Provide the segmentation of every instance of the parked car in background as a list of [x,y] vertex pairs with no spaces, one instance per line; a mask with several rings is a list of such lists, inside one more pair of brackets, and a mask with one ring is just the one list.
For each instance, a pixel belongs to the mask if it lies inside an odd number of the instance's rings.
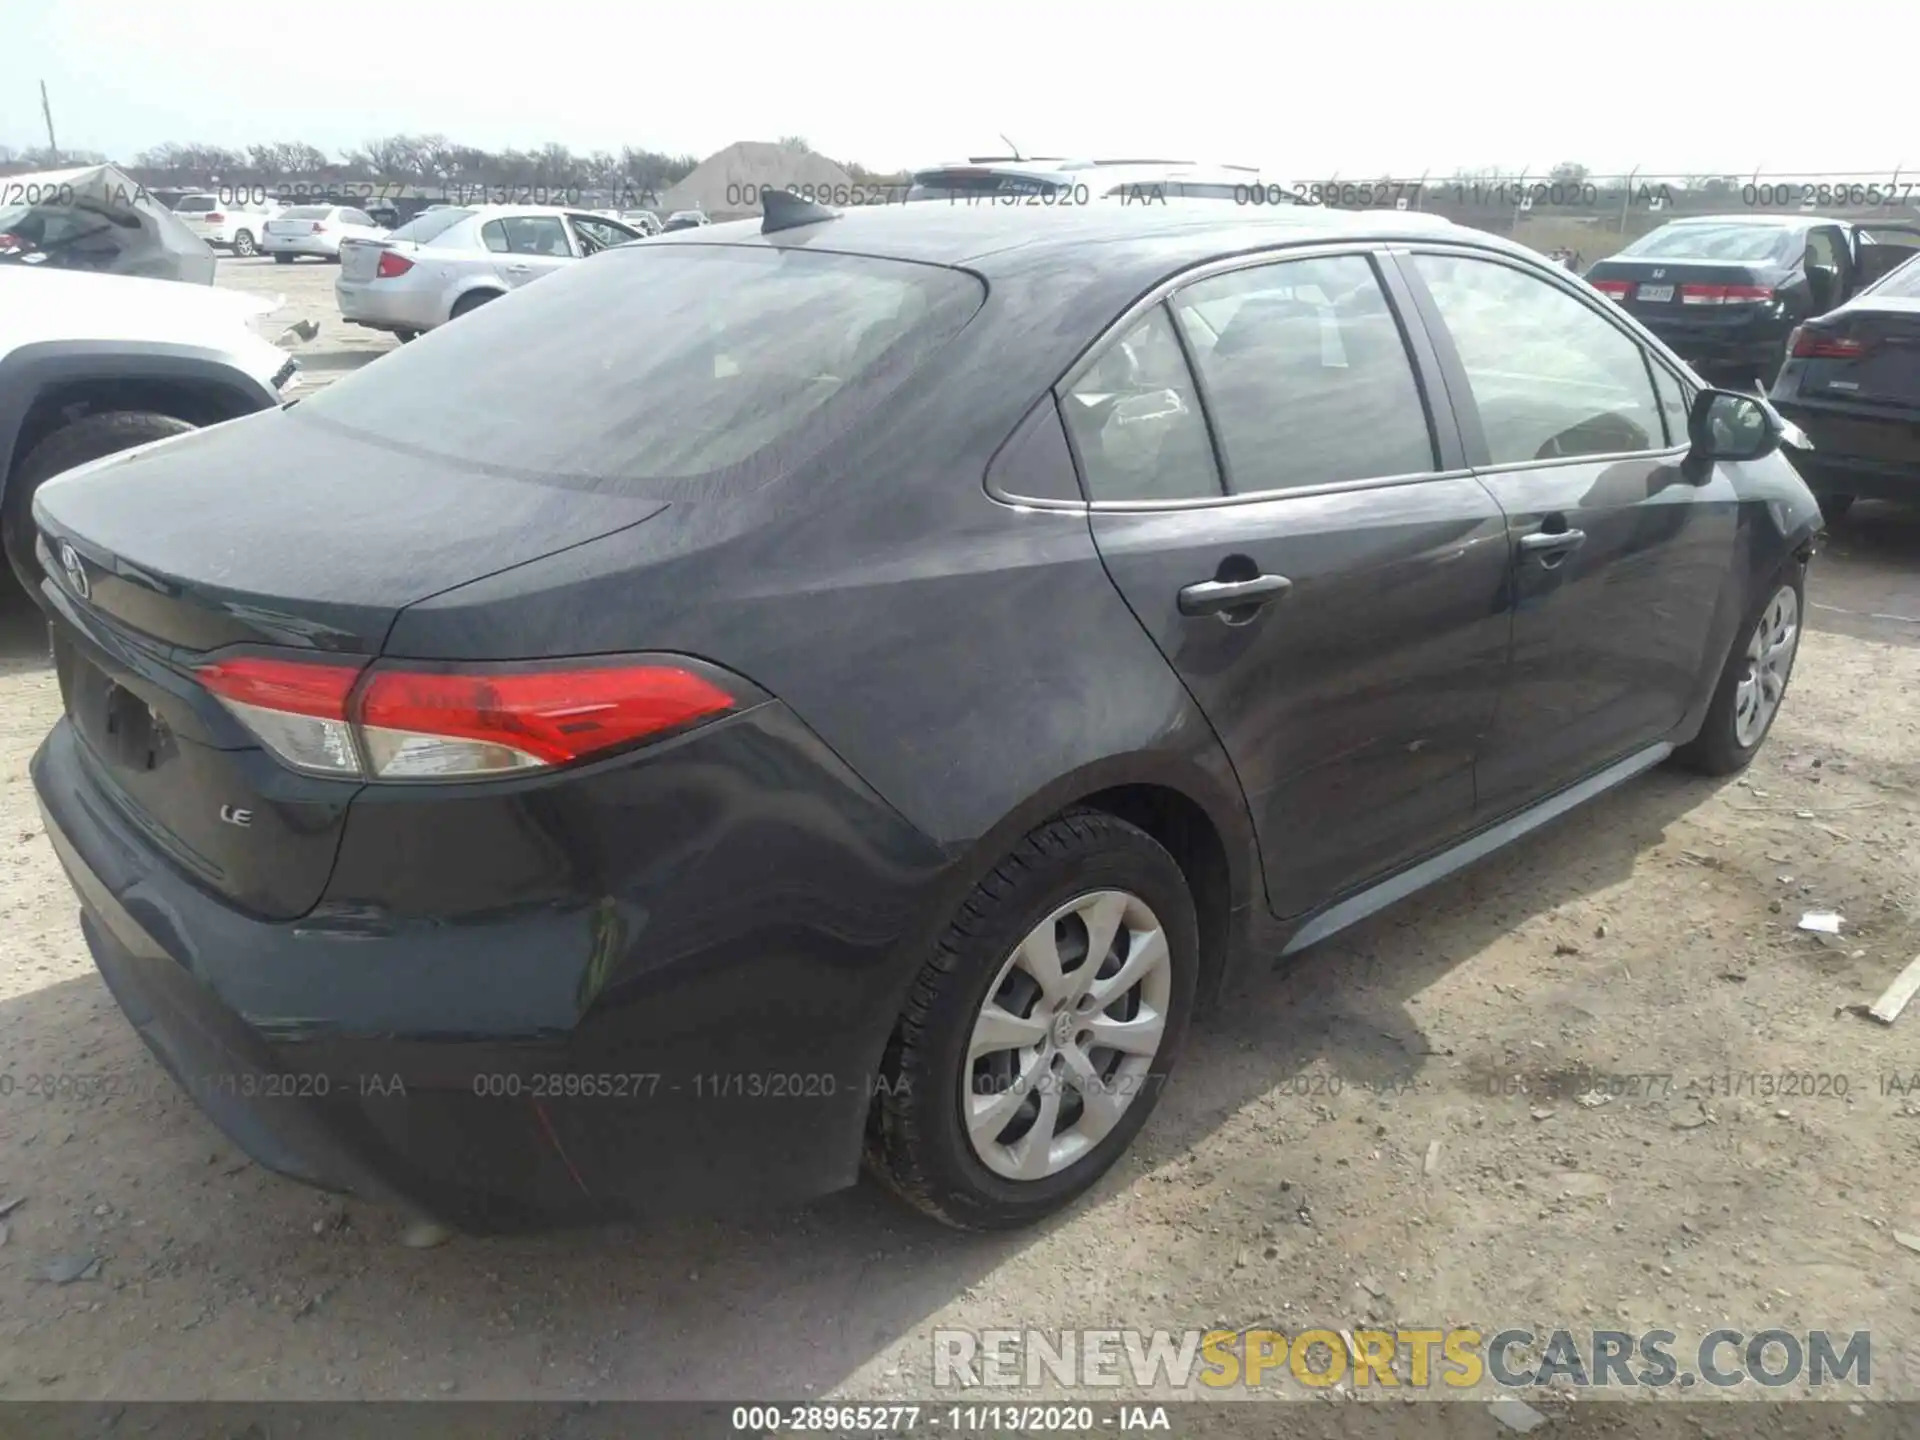
[[1787,339],[1800,322],[1826,313],[1910,257],[1920,245],[1920,225],[1895,221],[1865,225],[1807,215],[1774,216],[1746,214],[1688,218],[1667,223],[1586,270],[1588,282],[1621,305],[1689,362],[1733,378],[1770,383],[1786,357]]
[[293,357],[253,333],[250,320],[275,308],[275,300],[177,282],[0,266],[0,537],[11,571],[31,589],[40,577],[31,504],[38,488],[50,477],[96,458],[275,406],[299,369]]
[[348,238],[341,247],[341,269],[334,288],[342,317],[350,323],[394,333],[405,341],[458,317],[512,290],[601,250],[645,237],[639,229],[591,212],[552,207],[487,206],[430,210],[382,239]]
[[653,211],[645,209],[634,209],[621,212],[619,217],[622,221],[645,235],[654,235],[662,232],[662,221]]
[[1814,448],[1795,461],[1830,520],[1839,518],[1861,497],[1920,503],[1920,253],[1836,309],[1797,327],[1789,341],[1787,359],[1769,393],[1777,409],[1807,432]]
[[31,763],[47,834],[81,897],[85,937],[116,998],[187,1093],[266,1167],[475,1228],[807,1196],[852,1183],[862,1157],[910,1204],[958,1227],[1035,1222],[1080,1196],[1135,1140],[1176,1063],[1190,1015],[1253,961],[1303,949],[1671,757],[1714,775],[1743,768],[1762,745],[1791,675],[1818,507],[1777,446],[1787,429],[1761,397],[1711,390],[1628,315],[1521,245],[1427,217],[1301,207],[1151,211],[819,207],[779,194],[765,217],[620,247],[282,410],[46,485],[35,509],[61,567],[41,585],[66,712]]
[[316,204],[292,206],[264,224],[262,250],[284,265],[304,256],[338,262],[341,242],[346,239],[376,240],[388,233],[363,210],[349,206]]
[[708,216],[700,210],[682,210],[671,213],[662,226],[662,233],[672,232],[706,226],[711,223]]
[[905,198],[910,202],[940,200],[952,203],[993,203],[1073,206],[1100,200],[1133,198],[1144,203],[1180,199],[1220,200],[1254,208],[1309,203],[1304,188],[1264,176],[1254,167],[1207,165],[1191,161],[1122,159],[1111,160],[980,157],[913,172]]
[[265,223],[286,208],[272,201],[256,205],[227,205],[214,193],[185,195],[173,205],[173,212],[211,248],[229,250],[240,258],[257,254]]

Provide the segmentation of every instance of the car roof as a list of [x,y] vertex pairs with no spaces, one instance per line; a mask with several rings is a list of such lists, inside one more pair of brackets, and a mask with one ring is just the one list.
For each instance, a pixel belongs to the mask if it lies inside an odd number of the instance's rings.
[[1680,217],[1666,222],[1661,228],[1695,225],[1744,225],[1759,228],[1797,229],[1821,225],[1848,225],[1854,223],[1815,215],[1799,213],[1789,216],[1742,214],[1707,215]]
[[1444,239],[1539,259],[1536,252],[1508,240],[1420,212],[1335,210],[1307,205],[1267,207],[1200,200],[1147,204],[1106,202],[1060,208],[933,202],[849,207],[830,222],[802,225],[763,235],[757,219],[714,224],[695,232],[677,232],[670,243],[792,246],[968,268],[989,276],[1058,262],[1062,251],[1098,248],[1103,270],[1171,271],[1212,257],[1290,244],[1326,243],[1347,240]]

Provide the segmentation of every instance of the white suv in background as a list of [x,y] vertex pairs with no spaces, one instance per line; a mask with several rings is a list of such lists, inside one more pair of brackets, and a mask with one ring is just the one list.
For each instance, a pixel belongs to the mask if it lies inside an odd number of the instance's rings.
[[212,192],[184,196],[173,207],[174,213],[210,247],[230,250],[237,256],[251,256],[258,252],[266,222],[279,213],[282,207],[274,203],[228,205]]

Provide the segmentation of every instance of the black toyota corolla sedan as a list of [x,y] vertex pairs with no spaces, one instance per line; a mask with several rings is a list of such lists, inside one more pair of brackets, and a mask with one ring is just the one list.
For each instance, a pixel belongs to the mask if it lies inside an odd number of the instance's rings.
[[864,1160],[912,1205],[962,1227],[1032,1222],[1086,1190],[1146,1123],[1196,1009],[1252,960],[1300,950],[1670,757],[1717,774],[1746,764],[1776,716],[1794,657],[1818,507],[1780,452],[1783,424],[1762,399],[1712,390],[1595,290],[1514,244],[1419,216],[1300,209],[884,207],[839,215],[782,197],[769,215],[605,252],[288,407],[103,460],[46,484],[34,506],[65,715],[34,758],[32,777],[104,979],[154,1053],[222,1129],[269,1168],[481,1230],[818,1194],[853,1182]]

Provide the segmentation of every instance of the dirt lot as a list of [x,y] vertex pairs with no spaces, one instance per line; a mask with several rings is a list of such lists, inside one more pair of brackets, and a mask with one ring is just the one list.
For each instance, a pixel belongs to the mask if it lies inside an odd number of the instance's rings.
[[[0,956],[0,1197],[21,1199],[0,1252],[0,1398],[513,1398],[927,1396],[932,1327],[1411,1325],[1708,1329],[1871,1329],[1876,1393],[1919,1399],[1920,1261],[1893,1234],[1920,1231],[1920,1099],[1888,1092],[1882,1077],[1920,1074],[1920,1006],[1890,1030],[1842,1009],[1874,998],[1920,947],[1920,520],[1862,504],[1816,564],[1810,627],[1783,719],[1748,777],[1721,785],[1658,770],[1530,842],[1262,977],[1197,1031],[1177,1082],[1132,1156],[1078,1210],[1034,1234],[970,1239],[919,1223],[868,1186],[755,1224],[711,1221],[405,1249],[396,1217],[299,1188],[246,1163],[166,1081],[96,979],[25,779],[28,758],[59,709],[38,620],[15,594],[0,604]],[[328,323],[301,351],[316,382],[391,347],[331,320],[331,267],[223,261],[223,281],[289,294]],[[111,1096],[30,1096],[30,1076],[115,1076]],[[1581,1103],[1591,1072],[1672,1078],[1622,1083],[1606,1104]],[[1795,930],[1803,910],[1844,914],[1837,940]],[[92,1279],[52,1283],[50,1262],[97,1257]],[[1811,1094],[1761,1094],[1776,1075],[1814,1077]]]

